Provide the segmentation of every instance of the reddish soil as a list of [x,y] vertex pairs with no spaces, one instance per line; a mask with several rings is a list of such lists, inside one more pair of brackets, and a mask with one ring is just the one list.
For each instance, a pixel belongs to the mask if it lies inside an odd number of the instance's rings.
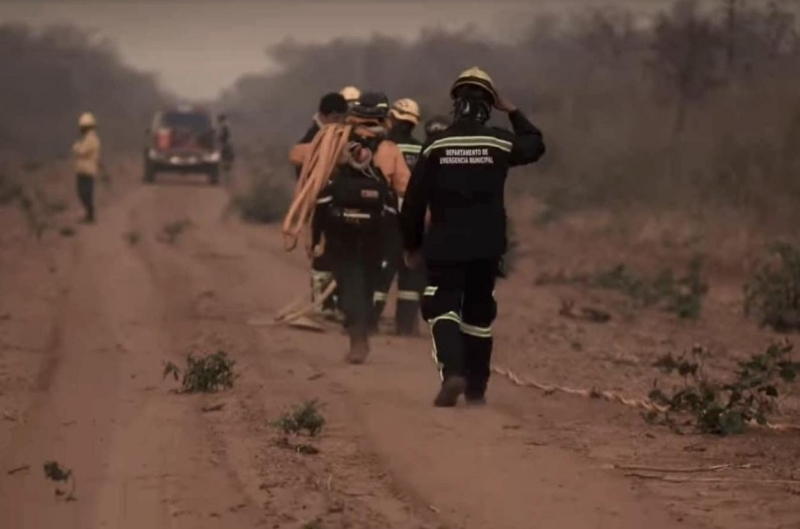
[[[755,483],[741,480],[793,480],[800,449],[798,434],[755,429],[730,439],[678,434],[643,422],[639,410],[613,403],[521,388],[496,375],[485,409],[436,409],[430,404],[438,382],[427,340],[379,337],[366,366],[344,364],[345,339],[338,331],[321,334],[249,325],[250,318],[272,314],[308,287],[303,256],[283,252],[277,229],[246,225],[225,214],[229,194],[198,179],[167,179],[152,187],[138,183],[135,165],[119,163],[112,188],[102,190],[98,225],[77,227],[74,236],[58,231],[78,216],[74,207],[53,217],[56,227],[35,240],[16,207],[0,208],[0,508],[4,528],[271,528],[648,529],[687,528],[763,529],[800,527],[800,487],[787,483]],[[615,390],[634,398],[645,395],[657,374],[650,364],[658,357],[702,342],[710,348],[719,367],[765,348],[773,337],[741,316],[742,248],[647,225],[622,233],[599,218],[574,216],[541,228],[521,214],[518,223],[522,245],[516,273],[498,287],[497,364],[544,382]],[[533,285],[538,273],[560,269],[591,269],[622,261],[646,271],[666,262],[680,267],[694,248],[712,246],[711,290],[700,322],[686,323],[658,310],[631,311],[617,296],[571,287]],[[236,360],[237,380],[233,390],[207,395],[178,395],[175,381],[161,378],[165,360],[182,363],[187,353],[207,354],[223,349]],[[272,422],[291,405],[319,398],[328,424],[319,439],[310,441],[320,453],[307,456],[281,446]],[[611,465],[682,468],[726,464],[753,464],[753,468],[682,474],[691,482],[675,483],[633,477]],[[72,469],[76,478],[75,502],[59,499],[41,469],[48,459]],[[573,320],[558,315],[561,298],[607,309],[613,317],[606,325]],[[52,195],[72,202],[69,171],[57,167],[29,177]],[[192,223],[172,244],[160,237],[165,223],[185,219]],[[800,422],[795,394],[788,395],[778,422]]]

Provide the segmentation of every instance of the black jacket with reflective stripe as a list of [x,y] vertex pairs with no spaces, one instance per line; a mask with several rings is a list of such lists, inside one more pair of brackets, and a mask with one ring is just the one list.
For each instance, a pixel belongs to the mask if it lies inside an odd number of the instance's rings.
[[[458,120],[446,130],[433,134],[423,146],[421,155],[412,173],[401,214],[401,223],[405,249],[411,251],[422,250],[427,260],[442,261],[467,261],[477,259],[498,258],[506,252],[506,215],[504,201],[504,185],[510,168],[537,162],[545,151],[542,134],[520,111],[508,113],[514,132],[468,120]],[[425,234],[425,209],[431,209],[431,225]]]
[[421,149],[422,143],[410,134],[403,132],[397,132],[393,130],[390,133],[388,139],[397,144],[405,159],[407,164],[411,170],[413,170],[421,153]]

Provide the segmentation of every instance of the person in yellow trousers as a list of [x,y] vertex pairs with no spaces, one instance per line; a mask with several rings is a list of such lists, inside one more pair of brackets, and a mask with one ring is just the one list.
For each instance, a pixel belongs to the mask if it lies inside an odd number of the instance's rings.
[[97,123],[93,114],[88,112],[81,115],[78,122],[80,137],[72,146],[72,152],[75,160],[76,182],[77,193],[85,212],[82,222],[87,223],[94,223],[96,219],[94,199],[95,184],[100,172],[101,158],[101,143],[97,131]]

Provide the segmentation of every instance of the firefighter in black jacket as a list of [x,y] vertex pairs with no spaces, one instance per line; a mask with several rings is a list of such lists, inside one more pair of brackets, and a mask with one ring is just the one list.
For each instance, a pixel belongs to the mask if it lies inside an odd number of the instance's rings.
[[[462,72],[452,87],[451,96],[454,102],[454,122],[447,130],[433,134],[423,147],[422,154],[412,174],[401,214],[406,261],[409,266],[415,266],[424,258],[427,280],[422,302],[422,316],[430,323],[434,346],[433,352],[443,383],[433,404],[444,407],[455,405],[462,393],[471,404],[483,404],[489,376],[492,347],[492,326],[497,310],[494,293],[499,261],[506,250],[506,216],[504,202],[504,186],[509,168],[536,162],[545,152],[542,134],[519,110],[498,95],[490,77],[478,67]],[[485,125],[493,107],[508,114],[514,132]],[[430,208],[430,226],[425,230],[425,214]]]
[[[403,260],[403,249],[398,217],[394,215],[386,215],[383,239],[385,251],[380,280],[374,296],[374,305],[373,328],[376,329],[387,300],[388,292],[393,280],[397,275],[398,287],[395,317],[396,332],[400,335],[410,336],[418,334],[419,304],[425,284],[424,271],[408,269]],[[413,137],[413,132],[420,119],[419,105],[411,99],[405,98],[395,102],[389,112],[390,124],[389,139],[398,145],[409,168],[413,169],[420,154],[422,143]],[[398,200],[398,210],[403,201]]]
[[[347,102],[341,94],[334,92],[323,95],[319,103],[318,111],[314,116],[312,124],[298,143],[291,148],[289,155],[289,160],[296,169],[296,179],[300,174],[301,169],[310,154],[311,142],[324,124],[339,123],[343,121],[349,109]],[[330,260],[325,255],[313,258],[311,274],[312,301],[317,301],[327,286],[333,279]],[[333,316],[337,308],[337,295],[331,295],[323,302],[322,313],[328,316]]]

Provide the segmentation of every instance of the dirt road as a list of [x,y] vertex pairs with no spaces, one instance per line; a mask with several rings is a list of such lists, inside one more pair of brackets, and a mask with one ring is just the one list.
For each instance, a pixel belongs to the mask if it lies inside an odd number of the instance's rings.
[[[726,485],[644,484],[603,465],[624,462],[691,466],[706,457],[684,449],[700,440],[679,438],[643,425],[636,411],[603,402],[545,395],[494,379],[487,408],[440,410],[430,406],[437,382],[427,341],[380,337],[366,366],[344,364],[345,337],[248,325],[252,317],[272,314],[308,286],[302,256],[285,254],[275,229],[249,226],[223,215],[229,198],[224,189],[176,180],[149,187],[132,182],[103,205],[99,224],[81,228],[74,237],[56,238],[44,248],[20,239],[7,242],[2,261],[0,320],[0,513],[1,526],[15,529],[80,528],[444,528],[627,529],[796,527],[800,518],[798,496],[787,490]],[[527,303],[514,283],[502,285],[499,295],[506,319],[500,326],[498,361],[521,369],[574,366],[579,378],[596,374],[592,365],[528,339],[530,326],[542,318],[543,302]],[[222,349],[234,358],[240,377],[231,391],[193,397],[174,393],[175,382],[162,379],[163,361],[182,362],[187,353],[208,354]],[[318,398],[327,421],[316,455],[304,455],[275,444],[278,436],[271,423],[291,405]],[[76,480],[75,502],[54,497],[54,484],[43,478],[42,463],[53,459],[73,470]],[[165,224],[185,219],[192,223],[171,242],[161,238]]]

